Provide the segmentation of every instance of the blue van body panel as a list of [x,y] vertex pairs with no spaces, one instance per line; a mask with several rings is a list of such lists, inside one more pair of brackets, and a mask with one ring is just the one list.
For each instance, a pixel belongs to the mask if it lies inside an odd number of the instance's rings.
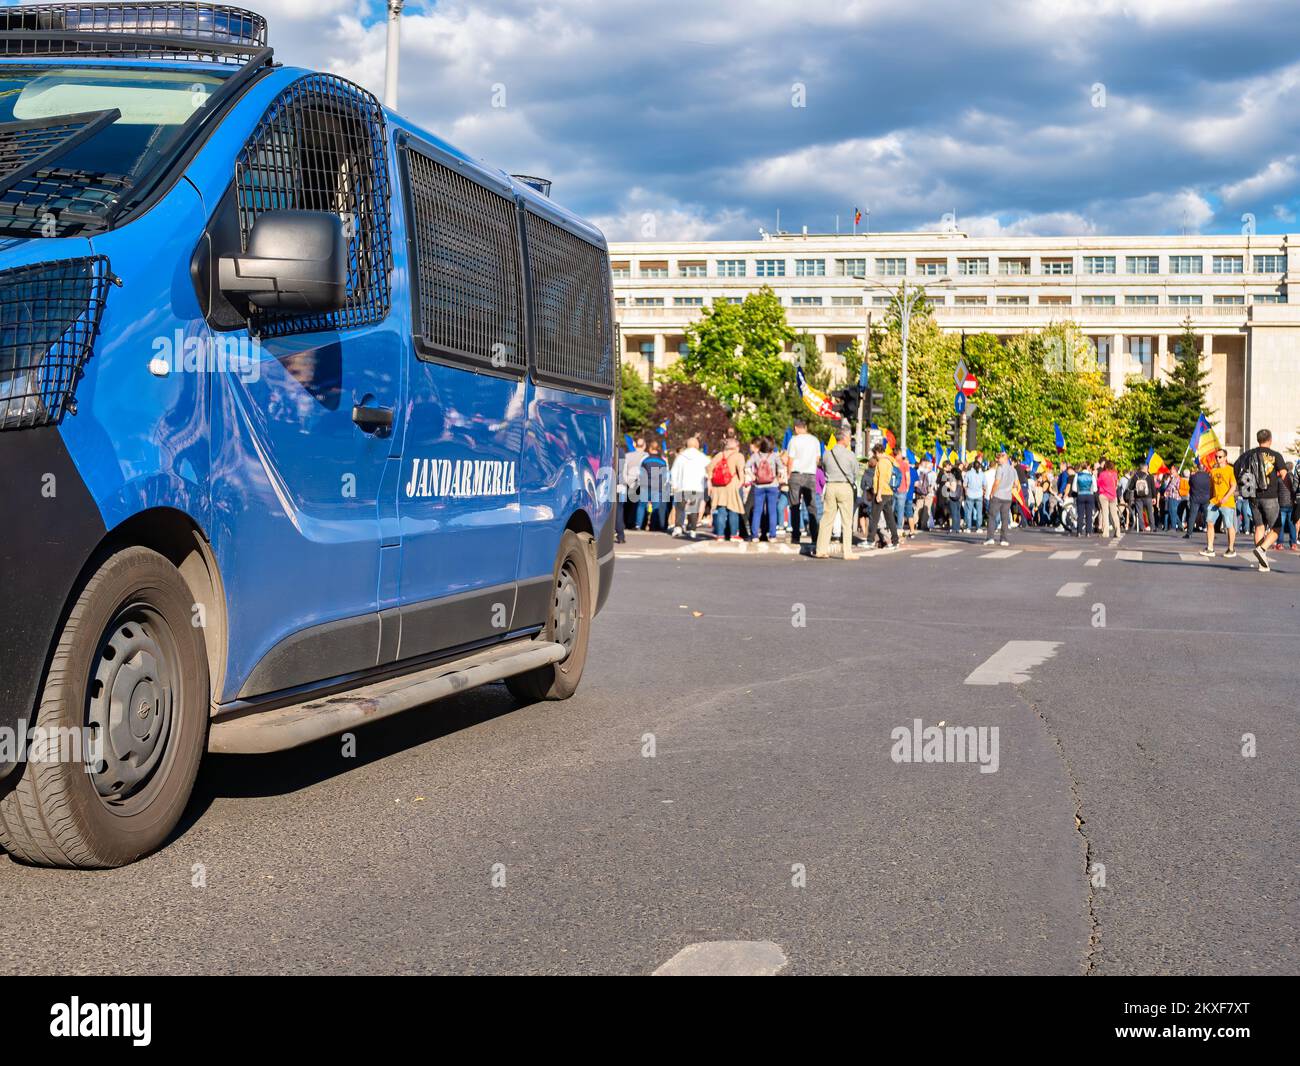
[[[165,195],[131,222],[89,238],[0,239],[0,269],[91,253],[106,255],[121,285],[110,288],[98,339],[76,391],[77,408],[54,430],[84,486],[86,529],[110,532],[144,511],[166,509],[184,514],[209,543],[225,598],[227,651],[216,703],[231,705],[271,695],[312,678],[323,680],[537,628],[544,622],[557,550],[566,527],[590,528],[600,541],[602,577],[611,563],[614,396],[537,384],[530,374],[490,374],[419,358],[413,342],[412,275],[396,143],[405,132],[464,164],[463,171],[603,250],[600,231],[523,184],[386,111],[393,239],[390,311],[382,321],[352,330],[254,339],[245,330],[217,333],[204,318],[190,266],[201,236],[232,180],[234,161],[271,102],[306,70],[278,67],[246,88]],[[406,491],[422,458],[513,463],[514,492],[435,501]],[[354,404],[390,407],[395,419],[388,435],[365,433],[351,419]],[[232,72],[226,65],[70,59],[56,63]],[[245,362],[193,372],[185,356],[217,352],[219,345]],[[66,597],[78,575],[68,563],[53,592]],[[169,374],[150,372],[155,356],[170,360]],[[487,609],[504,604],[504,622]]]

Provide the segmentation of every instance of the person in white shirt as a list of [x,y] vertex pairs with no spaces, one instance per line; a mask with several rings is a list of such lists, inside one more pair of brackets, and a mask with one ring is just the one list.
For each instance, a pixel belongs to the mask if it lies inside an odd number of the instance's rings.
[[707,489],[707,458],[700,449],[698,437],[691,436],[675,458],[670,471],[670,487],[677,506],[677,521],[672,531],[673,536],[682,536],[684,531],[688,539],[695,539],[700,502]]
[[787,450],[789,461],[789,480],[790,542],[797,545],[801,538],[801,507],[807,508],[810,539],[815,545],[818,536],[817,501],[817,482],[816,475],[821,456],[821,447],[819,441],[807,431],[806,422],[797,419],[794,424],[794,431]]

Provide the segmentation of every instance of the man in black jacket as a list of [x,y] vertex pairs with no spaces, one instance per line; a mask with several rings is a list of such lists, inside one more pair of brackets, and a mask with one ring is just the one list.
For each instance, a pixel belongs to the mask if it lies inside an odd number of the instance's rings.
[[[1130,480],[1128,490],[1135,508],[1134,523],[1138,532],[1154,532],[1154,503],[1156,492],[1155,480],[1146,467],[1142,466],[1135,470]],[[1146,525],[1144,530],[1142,521],[1145,515]]]
[[1272,438],[1270,429],[1261,429],[1256,434],[1258,446],[1242,454],[1234,465],[1239,495],[1250,501],[1254,520],[1255,557],[1261,572],[1269,572],[1268,551],[1277,540],[1280,521],[1280,503],[1279,499],[1280,479],[1278,472],[1285,469],[1285,461],[1282,455],[1271,448]]

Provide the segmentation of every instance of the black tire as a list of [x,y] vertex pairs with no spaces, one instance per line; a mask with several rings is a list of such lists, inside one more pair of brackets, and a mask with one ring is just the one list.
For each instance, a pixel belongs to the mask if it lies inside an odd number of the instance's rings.
[[104,869],[124,865],[156,849],[168,838],[186,808],[206,745],[210,694],[203,631],[192,624],[193,597],[179,572],[162,555],[134,546],[109,557],[87,582],[70,611],[54,649],[33,724],[42,730],[77,729],[101,742],[105,756],[97,774],[81,759],[28,758],[17,781],[0,800],[0,845],[14,858],[33,865]]
[[505,682],[512,695],[521,702],[568,699],[577,689],[585,666],[592,618],[596,600],[596,575],[593,537],[565,530],[554,569],[547,625],[541,636],[544,640],[557,640],[568,647],[568,654],[559,662],[507,678]]

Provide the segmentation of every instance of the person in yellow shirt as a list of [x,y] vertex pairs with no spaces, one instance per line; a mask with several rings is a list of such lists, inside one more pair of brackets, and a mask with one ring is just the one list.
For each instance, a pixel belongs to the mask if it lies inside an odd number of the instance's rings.
[[1227,461],[1227,451],[1219,450],[1215,457],[1215,464],[1210,470],[1212,493],[1207,515],[1206,527],[1207,547],[1202,555],[1211,558],[1215,557],[1214,544],[1216,519],[1222,517],[1227,531],[1228,549],[1225,553],[1225,558],[1235,558],[1236,518],[1236,508],[1235,493],[1237,486],[1234,469]]

